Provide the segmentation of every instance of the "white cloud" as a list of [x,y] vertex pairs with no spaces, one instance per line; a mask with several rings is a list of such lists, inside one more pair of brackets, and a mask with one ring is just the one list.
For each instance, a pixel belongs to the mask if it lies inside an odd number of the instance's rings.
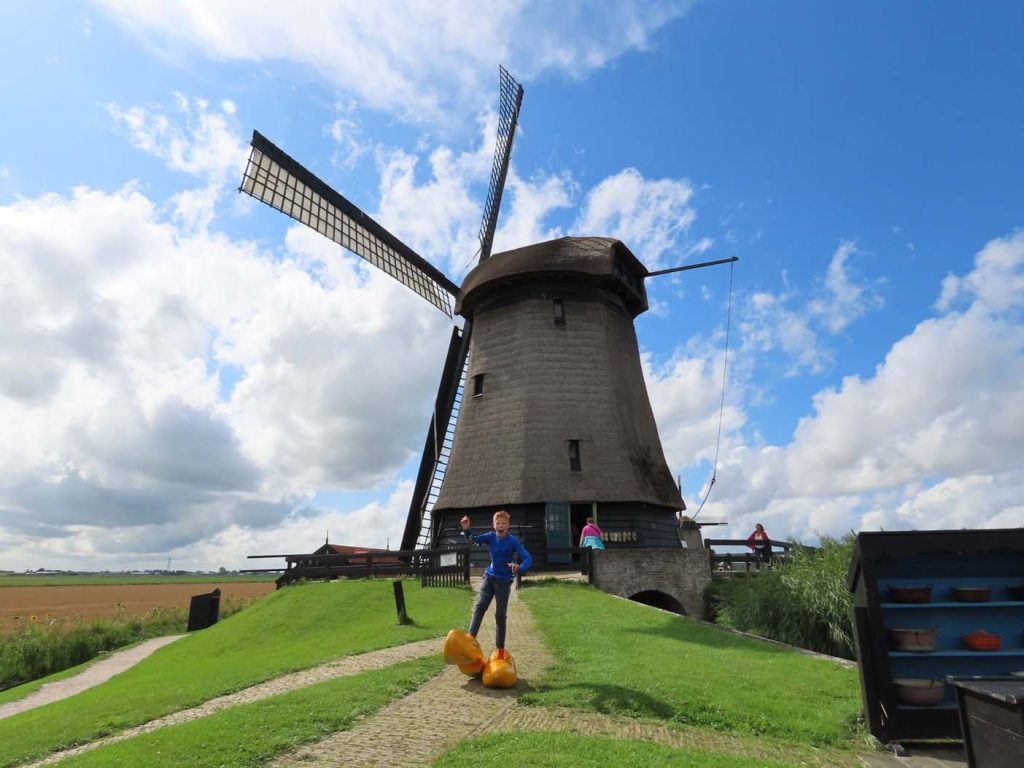
[[299,227],[293,230],[279,258],[203,233],[187,234],[162,221],[154,205],[131,184],[113,195],[82,188],[69,198],[50,195],[0,208],[0,293],[0,419],[6,430],[0,449],[0,524],[14,548],[31,533],[52,539],[44,551],[73,558],[92,552],[118,552],[123,561],[194,542],[228,526],[264,527],[281,521],[316,488],[363,488],[384,483],[419,449],[447,340],[447,320],[399,284]]
[[625,242],[640,260],[650,269],[666,266],[663,262],[668,253],[681,245],[678,241],[687,231],[696,218],[695,210],[689,205],[694,191],[687,181],[670,179],[646,180],[636,169],[628,168],[615,175],[604,179],[588,193],[583,212],[573,229],[577,234],[612,236]]
[[856,280],[850,272],[848,262],[851,256],[859,254],[855,243],[850,241],[842,241],[831,258],[825,280],[825,292],[823,296],[812,300],[809,305],[810,313],[821,320],[832,334],[842,331],[853,321],[863,316],[868,309],[880,307],[882,302],[880,297],[871,285]]
[[819,532],[841,534],[846,530],[1024,526],[1024,507],[1020,502],[1024,474],[1018,469],[1024,449],[1024,390],[1024,325],[1021,321],[1021,281],[1024,276],[1024,237],[1020,233],[991,241],[976,256],[973,271],[945,279],[938,307],[948,308],[957,302],[964,308],[921,321],[913,331],[895,343],[872,377],[846,376],[838,388],[822,390],[813,399],[814,413],[801,419],[790,444],[781,446],[743,446],[734,442],[722,459],[716,493],[705,514],[711,519],[728,519],[733,536],[746,535],[755,521],[762,521],[774,538],[796,537],[807,542]]
[[232,101],[222,101],[222,113],[212,113],[204,100],[191,101],[181,94],[176,94],[176,113],[172,118],[163,112],[136,106],[124,108],[110,103],[105,108],[117,124],[127,130],[131,143],[139,149],[163,160],[169,169],[194,176],[206,183],[202,188],[182,190],[171,197],[170,204],[177,220],[189,231],[203,230],[209,226],[215,216],[215,206],[221,198],[226,186],[236,184],[248,155],[247,147],[239,141],[231,123],[236,110]]
[[654,4],[630,0],[603,4],[599,14],[584,0],[570,0],[554,6],[542,0],[505,0],[489,3],[485,10],[471,0],[454,0],[439,4],[409,0],[366,3],[353,0],[298,2],[286,10],[271,0],[197,5],[186,0],[97,0],[113,18],[165,55],[183,59],[196,50],[213,59],[260,62],[278,60],[295,62],[314,71],[330,83],[355,95],[365,105],[415,119],[446,120],[445,116],[476,111],[482,103],[492,103],[497,62],[503,63],[523,80],[551,71],[580,78],[631,50],[646,50],[657,30],[686,12],[691,0],[671,0]]

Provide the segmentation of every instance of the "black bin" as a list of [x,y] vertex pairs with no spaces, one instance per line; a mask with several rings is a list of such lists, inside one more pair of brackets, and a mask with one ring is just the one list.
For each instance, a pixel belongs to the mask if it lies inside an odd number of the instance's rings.
[[204,629],[216,623],[219,617],[220,589],[216,588],[212,592],[191,596],[187,631]]
[[946,679],[955,687],[969,768],[1020,768],[1024,754],[1024,678],[1009,676],[950,676]]

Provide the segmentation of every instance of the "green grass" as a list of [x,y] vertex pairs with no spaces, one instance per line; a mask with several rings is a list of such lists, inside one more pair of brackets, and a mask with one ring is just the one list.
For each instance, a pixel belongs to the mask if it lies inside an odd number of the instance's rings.
[[[545,677],[521,695],[524,704],[638,718],[662,726],[688,746],[676,749],[644,740],[529,732],[493,734],[463,742],[436,763],[437,768],[497,768],[511,761],[540,767],[657,765],[711,768],[852,765],[867,745],[853,720],[860,709],[857,670],[618,599],[585,585],[547,582],[521,591],[555,660]],[[413,626],[397,625],[389,580],[304,585],[277,592],[221,623],[168,646],[123,675],[71,699],[0,721],[0,767],[14,765],[106,735],[255,683],[332,658],[428,637],[438,637],[466,620],[472,597],[465,588],[423,590],[415,582],[405,581],[406,600]],[[72,766],[257,766],[290,748],[351,726],[353,721],[419,685],[440,668],[439,656],[371,673],[330,681],[108,745],[61,762]]]
[[262,765],[276,755],[302,744],[321,739],[335,732],[349,729],[357,719],[372,714],[385,704],[414,690],[440,671],[443,665],[439,656],[407,662],[384,669],[328,681],[259,701],[223,710],[201,719],[166,727],[65,759],[59,765],[77,768],[101,766],[145,766],[149,768],[183,768],[211,766],[230,768]]
[[462,743],[434,764],[434,768],[505,768],[509,765],[527,765],[533,768],[578,768],[582,766],[601,766],[605,768],[643,766],[658,766],[667,768],[782,768],[792,763],[759,760],[754,763],[749,756],[718,754],[697,749],[673,748],[642,741],[580,736],[575,734],[523,733],[489,735]]
[[553,584],[521,593],[557,661],[535,690],[523,695],[524,704],[565,707],[644,718],[726,732],[737,732],[816,746],[847,747],[854,745],[855,720],[860,708],[858,672],[832,662],[686,620],[612,597],[585,585]]
[[465,622],[471,595],[466,588],[421,588],[416,581],[404,581],[407,610],[413,624],[398,626],[390,580],[366,580],[307,584],[275,592],[226,620],[165,647],[126,672],[97,687],[66,700],[0,720],[0,766],[13,765],[67,747],[92,740],[278,676],[336,658],[441,635]]

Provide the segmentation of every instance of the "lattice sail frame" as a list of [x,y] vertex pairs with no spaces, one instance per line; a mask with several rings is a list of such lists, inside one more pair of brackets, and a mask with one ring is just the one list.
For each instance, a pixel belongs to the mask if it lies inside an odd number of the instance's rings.
[[500,82],[499,113],[496,148],[493,160],[492,171],[479,235],[480,245],[480,261],[486,260],[490,255],[511,154],[511,150],[523,96],[523,87],[504,67],[499,65]]
[[252,150],[244,173],[240,190],[306,225],[382,270],[424,298],[451,318],[454,297],[459,288],[441,272],[389,232],[385,228],[255,130],[251,143]]

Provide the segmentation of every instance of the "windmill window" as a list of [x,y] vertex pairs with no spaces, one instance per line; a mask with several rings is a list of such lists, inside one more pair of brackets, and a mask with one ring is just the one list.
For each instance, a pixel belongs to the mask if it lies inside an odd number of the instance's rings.
[[580,446],[580,440],[569,440],[568,443],[569,463],[571,471],[581,471]]
[[482,397],[484,390],[484,373],[473,375],[473,397]]
[[553,298],[553,315],[555,323],[565,323],[566,320],[565,315],[565,311],[563,299],[559,298]]

